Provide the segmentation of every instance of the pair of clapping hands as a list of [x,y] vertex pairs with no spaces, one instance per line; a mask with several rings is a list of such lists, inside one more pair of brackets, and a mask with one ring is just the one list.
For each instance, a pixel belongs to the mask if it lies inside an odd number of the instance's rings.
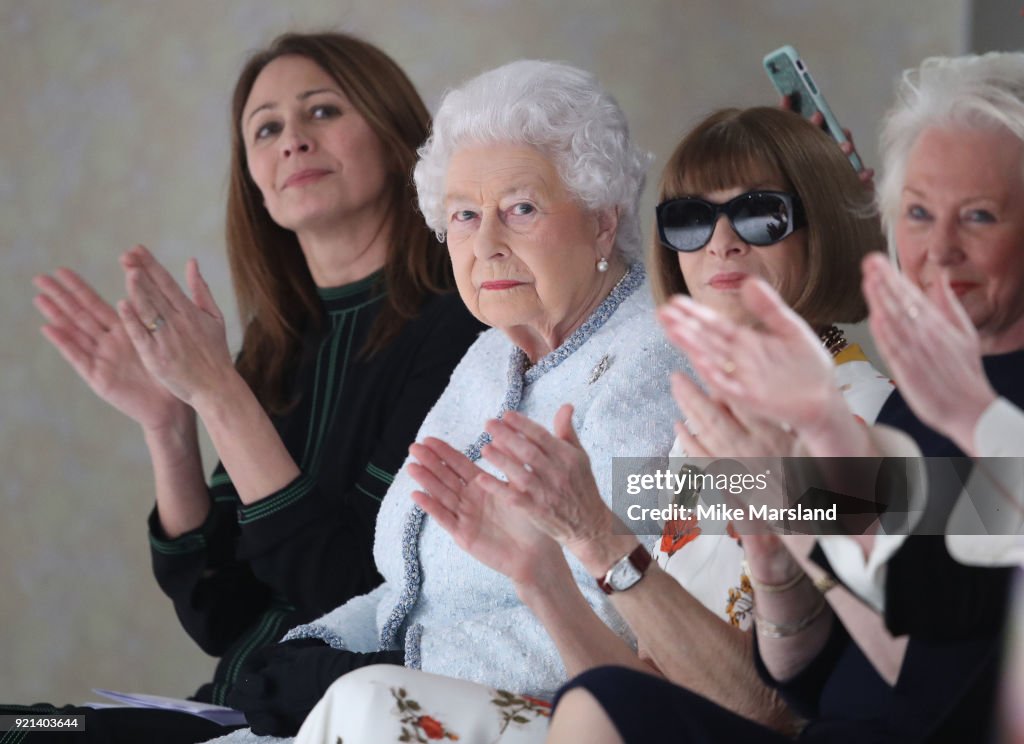
[[[834,364],[814,332],[763,280],[751,278],[743,284],[740,297],[751,316],[761,319],[759,327],[746,327],[733,322],[683,296],[675,297],[658,312],[669,339],[685,352],[708,389],[706,393],[680,374],[673,378],[673,391],[679,405],[701,434],[696,439],[682,426],[677,427],[685,448],[691,456],[787,454],[795,436],[809,445],[826,431],[828,413],[843,402],[833,380]],[[878,347],[889,366],[895,382],[912,409],[928,425],[953,437],[970,454],[974,423],[996,396],[983,372],[978,333],[952,291],[946,275],[932,285],[929,297],[899,272],[883,254],[873,254],[863,261],[863,288],[870,310],[869,324]],[[877,453],[862,450],[824,452],[833,456],[873,455]],[[957,401],[951,401],[949,393],[957,392]]]
[[[688,427],[676,426],[686,452],[696,457],[791,455],[799,442],[804,453],[835,457],[874,456],[879,454],[849,411],[834,381],[834,363],[813,330],[762,279],[750,278],[741,287],[741,299],[751,317],[760,319],[759,327],[742,326],[683,296],[675,297],[658,312],[668,338],[685,353],[707,388],[706,392],[678,373],[673,380],[673,393],[681,410],[688,416]],[[869,324],[876,342],[905,400],[924,423],[950,436],[969,454],[973,454],[973,431],[979,416],[996,397],[982,369],[978,333],[952,291],[947,274],[932,285],[929,297],[899,272],[883,254],[873,254],[863,261],[863,290],[870,309]],[[743,537],[746,554],[761,582],[778,583],[793,575],[783,544],[793,556],[806,556],[814,539],[793,534],[782,538],[763,533]]]
[[610,516],[594,480],[588,455],[579,442],[572,423],[573,406],[566,404],[556,412],[552,432],[521,414],[507,411],[502,418],[488,421],[485,427],[492,440],[482,451],[482,456],[505,474],[507,482],[494,477],[453,447],[435,438],[427,438],[409,448],[417,462],[409,464],[409,473],[424,490],[412,493],[413,500],[439,523],[468,554],[521,585],[529,584],[558,561],[562,545],[572,549],[599,535]]
[[186,264],[186,281],[192,298],[188,298],[168,271],[142,246],[135,246],[120,257],[127,297],[112,308],[81,276],[66,268],[33,279],[39,293],[33,302],[47,321],[40,331],[97,395],[148,430],[157,430],[179,421],[184,404],[194,405],[201,396],[213,393],[217,383],[233,365],[227,343],[224,320],[194,258]]

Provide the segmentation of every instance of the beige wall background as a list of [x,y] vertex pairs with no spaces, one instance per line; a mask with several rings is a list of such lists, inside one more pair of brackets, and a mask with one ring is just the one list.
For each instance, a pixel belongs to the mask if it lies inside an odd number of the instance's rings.
[[[360,33],[390,52],[407,71],[433,109],[447,85],[520,56],[563,59],[594,71],[627,110],[637,141],[657,154],[650,182],[683,131],[716,106],[772,104],[776,98],[760,66],[761,55],[786,42],[798,47],[841,121],[853,130],[868,163],[876,163],[875,132],[898,72],[928,55],[958,53],[966,48],[968,0],[929,0],[925,2],[789,0],[430,0],[213,0],[0,0],[0,308],[0,629],[0,702],[82,702],[98,687],[185,696],[206,680],[214,665],[181,631],[169,602],[152,581],[144,521],[153,501],[148,458],[136,426],[95,398],[37,332],[40,320],[32,306],[31,276],[64,265],[78,269],[111,300],[122,296],[118,253],[142,241],[179,275],[188,256],[197,256],[223,309],[233,316],[233,302],[223,251],[222,229],[228,149],[228,95],[247,52],[287,29],[339,28]],[[652,186],[643,202],[652,215]]]

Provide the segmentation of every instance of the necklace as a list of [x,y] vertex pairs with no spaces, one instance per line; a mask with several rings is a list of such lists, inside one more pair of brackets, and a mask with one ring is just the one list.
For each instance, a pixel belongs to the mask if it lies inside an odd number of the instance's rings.
[[847,347],[848,343],[844,335],[844,332],[835,325],[831,325],[820,332],[819,337],[826,350],[835,358],[841,351]]

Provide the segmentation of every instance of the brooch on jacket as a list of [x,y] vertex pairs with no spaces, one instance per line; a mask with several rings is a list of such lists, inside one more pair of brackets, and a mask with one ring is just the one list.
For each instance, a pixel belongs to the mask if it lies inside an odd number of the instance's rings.
[[592,370],[588,379],[588,384],[593,384],[608,370],[611,365],[611,357],[606,353],[598,362]]

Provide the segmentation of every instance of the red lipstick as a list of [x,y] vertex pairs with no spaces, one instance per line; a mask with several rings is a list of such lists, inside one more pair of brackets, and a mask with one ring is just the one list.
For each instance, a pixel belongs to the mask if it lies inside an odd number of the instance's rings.
[[979,286],[977,282],[963,281],[950,281],[950,287],[954,294],[958,297],[962,296],[973,289]]

